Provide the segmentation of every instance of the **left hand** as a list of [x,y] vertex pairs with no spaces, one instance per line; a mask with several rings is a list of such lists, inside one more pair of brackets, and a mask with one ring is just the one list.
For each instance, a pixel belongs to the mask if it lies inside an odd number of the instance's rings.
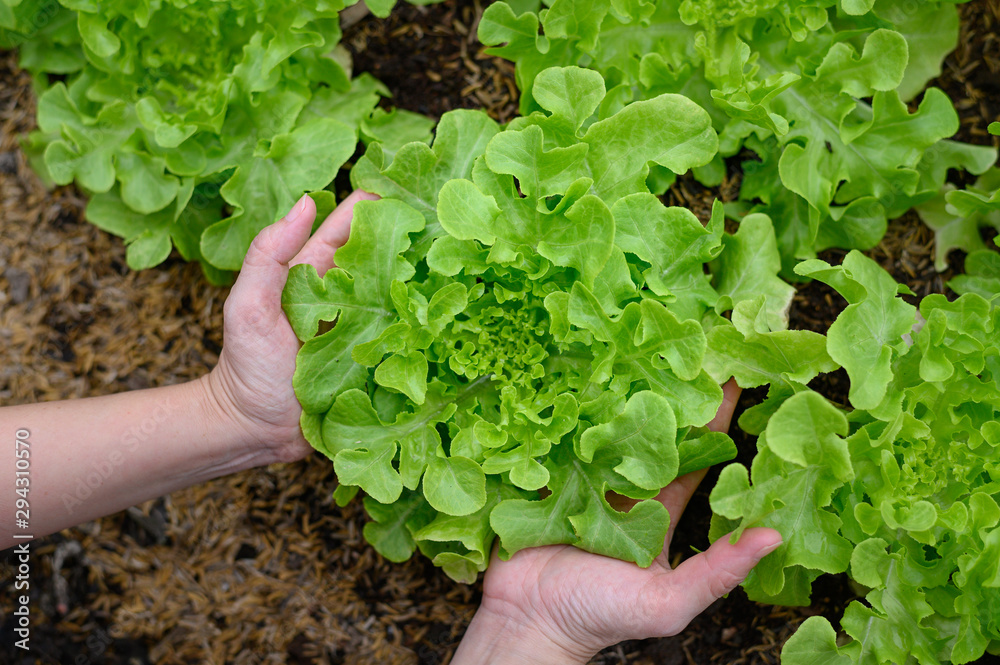
[[[551,546],[522,550],[504,562],[494,555],[486,574],[483,601],[453,660],[453,665],[519,663],[529,662],[539,665],[585,663],[603,648],[627,639],[671,636],[681,632],[694,617],[738,585],[758,561],[781,543],[780,534],[768,528],[747,529],[737,543],[731,544],[728,537],[719,538],[707,551],[688,559],[672,570],[667,553],[677,522],[707,469],[679,477],[657,496],[670,513],[670,527],[663,552],[647,570],[632,563],[597,555],[569,546]],[[740,390],[732,381],[724,386],[724,402],[709,428],[715,431],[727,431]]]
[[377,196],[358,190],[345,199],[310,238],[310,234],[316,214],[315,202],[307,195],[302,197],[284,218],[262,230],[251,244],[236,282],[224,306],[224,344],[218,364],[207,377],[208,393],[221,417],[230,420],[253,450],[267,452],[267,459],[277,462],[292,462],[303,458],[313,450],[302,436],[299,422],[302,411],[291,386],[299,343],[282,309],[281,296],[291,265],[311,263],[321,275],[334,266],[334,252],[347,241],[355,203],[362,200],[375,200]]

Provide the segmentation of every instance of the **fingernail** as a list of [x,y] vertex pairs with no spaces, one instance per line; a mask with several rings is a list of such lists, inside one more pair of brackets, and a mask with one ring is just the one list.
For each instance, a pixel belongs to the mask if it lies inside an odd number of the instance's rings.
[[286,220],[290,222],[294,222],[298,220],[305,211],[307,195],[303,195],[296,203],[286,216]]
[[758,551],[758,558],[763,558],[774,551],[784,543],[779,541],[779,542],[773,544],[765,547]]

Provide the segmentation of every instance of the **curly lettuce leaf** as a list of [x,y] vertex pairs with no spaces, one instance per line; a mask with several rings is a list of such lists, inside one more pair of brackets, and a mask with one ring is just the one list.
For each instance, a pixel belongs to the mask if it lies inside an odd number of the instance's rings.
[[990,228],[1000,231],[1000,168],[994,167],[987,171],[972,185],[964,189],[956,189],[950,185],[945,186],[937,197],[916,208],[921,220],[935,232],[935,265],[940,272],[948,267],[948,255],[951,250],[958,249],[968,253],[974,253],[987,248],[980,230]]
[[351,170],[351,182],[354,187],[385,197],[391,197],[405,202],[423,214],[426,220],[425,232],[414,244],[415,251],[425,254],[431,242],[441,234],[437,213],[438,195],[443,185],[452,179],[467,178],[471,175],[474,159],[481,155],[487,144],[499,131],[499,126],[485,114],[472,111],[459,110],[444,115],[437,127],[434,141],[430,146],[421,140],[405,144],[394,154],[388,154],[380,141],[370,143],[365,154]]
[[[379,98],[389,92],[367,75],[350,81],[349,64],[330,54],[340,38],[338,14],[349,2],[281,4],[275,3],[168,0],[155,4],[125,2],[79,3],[66,1],[39,8],[23,34],[22,65],[32,72],[40,87],[38,129],[28,141],[42,175],[56,184],[75,182],[96,198],[107,199],[94,207],[94,223],[113,232],[123,226],[130,266],[139,269],[160,263],[175,246],[186,260],[199,260],[212,281],[228,281],[227,271],[238,270],[252,238],[264,226],[278,219],[304,191],[323,190],[354,151],[363,121],[385,136],[387,120],[371,115]],[[110,219],[106,213],[122,205],[127,224]],[[190,43],[198,43],[205,57],[187,58]],[[31,3],[19,3],[15,11],[20,16]],[[66,78],[49,85],[48,74]],[[215,189],[203,198],[202,190]]]
[[[807,604],[812,580],[828,569],[846,570],[867,592],[847,608],[840,624],[847,638],[838,640],[826,619],[810,619],[785,645],[781,661],[795,665],[815,663],[971,662],[981,657],[997,640],[1000,579],[996,571],[1000,511],[995,498],[1000,487],[1000,469],[994,452],[1000,443],[1000,334],[1000,309],[972,289],[953,302],[935,294],[920,301],[921,326],[913,327],[917,314],[895,296],[899,288],[873,263],[854,253],[837,269],[806,261],[801,269],[831,284],[851,302],[830,331],[829,355],[863,361],[879,336],[889,357],[870,365],[847,366],[852,383],[851,400],[854,410],[847,416],[812,392],[773,396],[778,408],[758,409],[757,418],[766,421],[749,479],[743,467],[727,467],[712,495],[714,536],[761,523],[781,530],[787,543],[763,560],[744,584],[750,597],[788,604]],[[802,469],[817,465],[812,481],[829,480],[820,494],[803,499]],[[970,255],[971,283],[989,270],[989,252]],[[717,326],[709,333],[710,353],[713,339],[723,327]]]
[[875,0],[870,6],[871,11],[863,15],[850,17],[843,27],[862,28],[876,28],[890,25],[905,38],[908,46],[908,59],[902,80],[896,89],[903,101],[910,101],[925,88],[926,84],[941,73],[944,58],[955,49],[959,39],[960,23],[956,3],[948,2],[926,2],[913,4],[891,0]]
[[721,297],[715,308],[720,312],[728,310],[740,303],[763,296],[765,304],[767,323],[771,330],[782,330],[788,327],[788,312],[795,289],[777,276],[781,266],[774,230],[770,218],[762,214],[753,214],[743,218],[736,233],[723,238],[724,250],[713,270],[716,281],[715,287]]
[[831,266],[823,261],[815,259],[802,262],[795,268],[798,274],[816,279],[831,286],[847,300],[849,305],[837,318],[828,331],[828,350],[832,359],[845,368],[851,381],[850,402],[857,408],[873,409],[880,404],[892,379],[892,362],[908,347],[903,336],[910,332],[915,322],[915,308],[898,297],[899,293],[910,293],[908,288],[895,282],[892,277],[873,261],[855,250],[848,254],[841,266]]
[[705,368],[715,381],[722,382],[733,376],[741,389],[769,385],[773,388],[786,388],[794,392],[804,390],[806,385],[819,374],[835,370],[838,366],[828,354],[826,337],[809,331],[793,330],[772,330],[769,324],[765,296],[760,296],[752,300],[745,300],[737,304],[732,314],[732,325],[715,325],[708,334]]
[[684,318],[693,318],[702,308],[716,305],[719,293],[711,286],[710,278],[701,267],[719,256],[722,251],[723,221],[721,205],[714,207],[712,220],[704,227],[694,214],[683,208],[665,208],[650,193],[639,193],[622,198],[614,204],[612,211],[615,221],[615,242],[628,256],[649,265],[641,272],[646,288],[660,301],[666,303],[671,311]]
[[[995,150],[946,141],[958,128],[958,117],[943,92],[929,89],[914,112],[904,105],[939,72],[942,59],[957,43],[958,15],[953,3],[926,2],[913,6],[894,1],[698,2],[668,0],[630,5],[561,0],[545,11],[521,11],[502,1],[489,6],[480,25],[480,37],[492,53],[514,61],[524,114],[545,107],[536,93],[537,78],[548,65],[577,65],[591,68],[605,80],[608,94],[597,110],[598,119],[664,93],[681,93],[707,110],[721,137],[719,151],[710,167],[697,167],[694,174],[705,184],[718,184],[723,156],[736,154],[744,144],[756,152],[767,169],[743,181],[740,199],[750,205],[732,213],[764,212],[773,218],[785,277],[794,278],[793,265],[825,248],[870,249],[883,237],[888,220],[939,195],[949,167],[980,174],[995,160]],[[670,173],[653,168],[649,177],[657,193],[672,181]]]
[[996,301],[1000,296],[1000,256],[997,252],[986,250],[980,250],[967,255],[965,262],[965,274],[958,275],[948,282],[949,288],[960,294],[973,293],[977,294],[988,300]]
[[754,571],[759,590],[758,599],[773,598],[787,592],[786,584],[805,584],[806,588],[797,595],[808,597],[808,582],[796,576],[786,577],[785,568],[800,568],[831,573],[847,570],[852,549],[850,542],[839,533],[841,520],[828,509],[836,492],[855,476],[844,437],[848,432],[848,422],[843,413],[813,391],[804,391],[790,398],[775,412],[758,441],[758,450],[749,475],[745,467],[736,464],[725,467],[711,495],[712,509],[719,517],[738,523],[737,533],[747,526],[767,526],[777,529],[782,535],[784,543],[778,550],[764,558]]
[[[670,518],[654,496],[679,473],[732,457],[735,451],[728,437],[703,431],[722,401],[722,389],[704,368],[707,343],[703,319],[720,299],[705,268],[713,258],[737,268],[749,259],[726,259],[739,243],[725,245],[721,205],[706,229],[689,211],[665,207],[645,185],[651,164],[680,172],[711,160],[717,140],[707,113],[671,93],[593,120],[609,94],[594,72],[572,67],[539,73],[535,94],[544,109],[500,128],[480,112],[458,111],[444,115],[431,145],[419,139],[391,151],[374,140],[354,171],[355,182],[384,197],[357,206],[349,240],[323,279],[307,266],[292,269],[282,303],[302,344],[294,381],[309,442],[331,459],[342,487],[360,487],[373,502],[369,541],[396,561],[418,549],[456,579],[469,581],[485,567],[494,538],[505,557],[524,547],[558,542],[649,565],[662,549]],[[613,507],[604,496],[610,490],[640,502],[626,513]],[[755,281],[774,281],[778,263],[752,267]]]

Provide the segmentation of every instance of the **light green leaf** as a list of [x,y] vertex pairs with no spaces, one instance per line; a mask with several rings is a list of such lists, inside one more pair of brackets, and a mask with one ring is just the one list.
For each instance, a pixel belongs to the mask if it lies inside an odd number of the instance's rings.
[[694,381],[683,381],[660,361],[654,362],[654,357],[659,359],[661,344],[654,338],[647,338],[643,344],[637,344],[634,338],[634,330],[640,326],[644,316],[642,307],[636,303],[629,304],[617,319],[612,320],[605,314],[596,298],[578,282],[572,290],[568,304],[568,322],[594,335],[594,339],[602,344],[596,347],[592,381],[603,382],[615,374],[619,381],[645,381],[652,390],[671,400],[679,427],[706,425],[714,416],[722,397],[721,389],[703,370]]
[[367,496],[364,503],[366,511],[372,520],[364,525],[363,534],[366,540],[384,557],[390,561],[400,563],[408,560],[417,547],[412,535],[433,519],[433,512],[419,492],[405,492],[396,503],[385,505]]
[[591,147],[586,158],[594,181],[594,189],[603,200],[612,201],[631,193],[644,191],[644,179],[648,172],[646,165],[651,162],[665,167],[678,174],[683,174],[693,167],[704,165],[711,161],[718,149],[718,138],[708,113],[689,99],[680,95],[664,94],[647,101],[634,102],[614,115],[590,126],[583,139]]
[[511,500],[502,502],[491,514],[490,523],[501,539],[501,556],[508,557],[522,548],[550,544],[573,544],[593,552],[633,561],[647,568],[662,549],[670,517],[661,503],[653,500],[642,501],[625,514],[617,511],[606,502],[607,481],[604,476],[607,472],[581,462],[567,446],[556,446],[546,464],[551,477],[548,487],[552,493],[541,501]]
[[[847,569],[853,546],[840,533],[841,518],[828,510],[835,492],[855,477],[846,446],[837,433],[847,434],[847,419],[817,394],[805,391],[785,401],[772,417],[758,442],[759,451],[752,465],[752,486],[745,467],[734,465],[724,468],[710,498],[713,512],[731,520],[740,520],[736,535],[749,526],[767,526],[777,529],[783,537],[783,545],[757,565],[754,584],[759,585],[757,597],[777,597],[788,593],[787,584],[795,584],[796,567],[838,573]],[[777,445],[772,447],[770,438],[776,436]]]
[[241,267],[243,258],[252,240],[263,227],[274,222],[289,210],[303,191],[321,189],[330,183],[341,166],[353,153],[357,139],[354,129],[334,119],[319,119],[306,123],[290,132],[273,135],[269,149],[265,154],[233,155],[233,163],[224,164],[235,166],[237,170],[219,191],[234,210],[233,215],[207,229],[201,241],[202,252],[212,264],[225,269],[236,270]]
[[403,393],[418,405],[424,403],[427,387],[427,380],[428,364],[425,356],[417,350],[404,355],[393,354],[379,364],[375,372],[375,381],[380,385],[397,390]]
[[[718,298],[701,266],[716,257],[721,250],[721,224],[706,229],[690,211],[677,207],[666,207],[650,193],[639,193],[622,198],[615,203],[612,210],[615,221],[615,242],[622,250],[651,265],[643,274],[649,288],[656,294],[674,301],[693,302],[695,306],[713,306]],[[691,311],[691,305],[679,308],[684,312]]]
[[[873,31],[866,39],[862,52],[859,56],[851,46],[843,42],[834,44],[815,73],[825,85],[836,87],[839,91],[858,98],[870,96],[873,92],[894,90],[901,82],[908,59],[908,44],[901,34],[891,30],[882,29]],[[847,13],[866,13],[874,2],[867,2],[867,7],[862,11]]]
[[670,403],[664,398],[647,390],[635,394],[627,401],[624,411],[608,422],[586,430],[581,438],[578,455],[582,461],[589,463],[595,461],[595,455],[606,458],[621,458],[621,462],[613,470],[643,489],[658,490],[666,486],[676,476],[678,465],[678,455],[675,443],[676,433],[676,423]]
[[132,270],[140,270],[158,265],[164,261],[169,256],[172,246],[169,233],[146,230],[129,243],[127,251],[127,263]]
[[637,336],[637,344],[643,348],[653,348],[675,374],[683,380],[695,380],[700,375],[707,344],[705,334],[700,324],[693,320],[681,321],[667,308],[651,300],[643,300],[640,304],[642,317]]
[[603,78],[599,73],[592,70],[575,67],[552,67],[539,73],[532,87],[532,95],[541,106],[554,114],[569,119],[574,130],[579,129],[594,113],[605,96],[605,84]]
[[577,178],[590,146],[584,143],[545,150],[543,130],[534,124],[521,131],[506,131],[499,134],[490,142],[486,155],[487,164],[493,172],[513,175],[517,180],[522,194],[528,198],[537,199],[560,194]]
[[781,651],[781,661],[787,665],[853,665],[856,661],[838,648],[836,631],[824,617],[814,616],[806,619],[786,642]]
[[966,274],[955,276],[947,285],[959,294],[975,293],[988,300],[996,300],[1000,294],[1000,254],[986,250],[981,250],[967,255],[965,262]]
[[732,308],[742,302],[763,296],[765,300],[768,326],[773,332],[788,328],[788,311],[795,289],[777,276],[781,268],[781,260],[778,252],[774,231],[770,218],[762,214],[751,214],[742,220],[736,234],[723,236],[723,250],[715,265],[716,289],[720,297],[715,309],[720,313]]
[[687,438],[678,444],[679,469],[676,474],[678,478],[689,473],[707,468],[716,464],[731,460],[736,457],[737,449],[731,438],[725,433],[709,431],[693,438]]
[[[352,359],[352,351],[357,344],[373,340],[392,323],[394,314],[390,289],[393,280],[405,279],[412,275],[414,269],[401,255],[409,246],[409,234],[421,230],[424,218],[399,201],[384,200],[375,202],[360,202],[356,205],[349,241],[336,253],[340,267],[328,271],[323,278],[319,278],[314,267],[307,265],[296,266],[290,272],[282,298],[282,306],[297,336],[305,342],[297,360],[296,374],[293,381],[298,397],[308,412],[321,412],[328,409],[337,395],[347,389],[361,387],[367,377],[367,370]],[[315,337],[320,321],[336,322],[335,327],[319,337]],[[419,394],[419,381],[406,383],[407,389]]]
[[793,390],[799,389],[821,373],[835,370],[837,366],[827,352],[827,339],[821,335],[808,331],[790,330],[770,331],[765,308],[765,297],[761,296],[753,300],[744,300],[735,307],[732,316],[732,325],[717,325],[708,333],[708,350],[704,362],[705,370],[720,384],[733,377],[742,388],[758,387],[763,385],[786,386]]
[[345,484],[358,486],[378,502],[387,504],[395,502],[399,498],[403,488],[398,472],[393,468],[392,463],[397,451],[397,445],[390,441],[382,441],[369,444],[363,442],[360,447],[339,452],[334,459],[334,468],[340,481]]
[[473,460],[462,457],[434,457],[428,465],[423,482],[423,492],[429,504],[434,508],[448,515],[459,516],[472,514],[482,508],[486,501],[486,478],[482,468]]
[[843,440],[848,431],[848,422],[844,414],[816,392],[805,391],[790,398],[782,405],[768,423],[766,431],[769,449],[783,459],[799,466],[805,467],[822,461],[828,471],[841,480],[849,480],[854,476],[847,447]]
[[124,153],[117,154],[116,163],[118,178],[121,183],[121,198],[131,209],[143,214],[149,214],[164,208],[174,200],[179,190],[179,182],[177,178],[165,173],[165,160],[156,158],[144,153]]
[[373,143],[351,171],[352,186],[384,197],[397,199],[410,205],[424,216],[426,223],[424,232],[415,242],[414,251],[422,255],[433,240],[441,235],[437,214],[438,194],[445,183],[456,178],[469,178],[474,160],[484,153],[487,143],[500,129],[484,112],[460,110],[446,114],[438,125],[435,138],[431,148],[422,142],[413,142],[402,146],[390,160],[378,143]]
[[899,293],[908,292],[907,287],[899,285],[873,261],[856,251],[851,251],[844,260],[842,266],[834,267],[821,260],[805,261],[795,268],[798,274],[816,279],[830,285],[845,297],[850,304],[831,326],[828,335],[828,350],[831,358],[845,368],[851,380],[850,398],[856,408],[873,408],[881,402],[892,379],[891,363],[895,356],[905,350],[906,343],[902,336],[910,331],[914,323],[915,308],[897,297]]

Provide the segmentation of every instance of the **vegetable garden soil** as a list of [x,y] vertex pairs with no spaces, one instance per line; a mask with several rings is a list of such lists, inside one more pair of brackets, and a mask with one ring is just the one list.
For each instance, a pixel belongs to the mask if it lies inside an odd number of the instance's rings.
[[[458,585],[420,556],[402,565],[383,561],[360,537],[364,519],[359,504],[337,509],[330,496],[335,483],[330,463],[317,454],[304,462],[251,471],[204,484],[34,543],[32,656],[0,650],[0,663],[261,663],[447,664],[477,604],[482,585]],[[15,54],[0,52],[0,404],[84,397],[176,383],[201,375],[215,364],[222,343],[221,310],[228,289],[207,286],[198,268],[173,257],[157,268],[138,273],[126,269],[123,243],[81,220],[85,199],[71,187],[47,191],[29,169],[16,140],[33,125],[34,103],[28,76],[17,69]],[[429,7],[400,6],[387,21],[366,17],[347,29],[344,42],[354,54],[356,71],[370,71],[390,86],[396,105],[436,117],[453,107],[484,108],[502,122],[517,112],[512,65],[482,54],[474,34],[483,3],[451,2]],[[600,654],[593,663],[728,664],[777,663],[781,645],[805,617],[820,613],[834,621],[855,596],[844,576],[827,576],[816,583],[811,608],[778,608],[750,603],[740,589],[715,604],[678,637],[621,644]],[[937,83],[953,97],[962,117],[961,140],[990,143],[984,127],[1000,113],[1000,2],[977,0],[962,7],[962,40]],[[943,291],[950,273],[938,274],[933,268],[933,236],[912,214],[892,223],[884,241],[867,253],[920,295]],[[828,287],[815,283],[799,287],[791,313],[792,327],[824,331],[844,304]],[[679,560],[707,546],[708,494],[716,474],[711,474],[693,500],[676,533],[674,555]],[[711,191],[684,177],[667,195],[670,203],[686,205],[704,217],[713,196],[730,199],[738,189],[739,159],[733,159],[727,183]],[[840,403],[846,403],[846,376],[836,372],[812,387]],[[12,645],[11,597],[0,595],[0,645]],[[755,442],[733,428],[744,464],[752,458]],[[5,560],[0,582],[8,590],[13,571]],[[762,398],[758,391],[746,391],[740,409]],[[821,257],[837,264],[844,253],[827,251]],[[961,267],[962,255],[951,255],[952,266]]]

